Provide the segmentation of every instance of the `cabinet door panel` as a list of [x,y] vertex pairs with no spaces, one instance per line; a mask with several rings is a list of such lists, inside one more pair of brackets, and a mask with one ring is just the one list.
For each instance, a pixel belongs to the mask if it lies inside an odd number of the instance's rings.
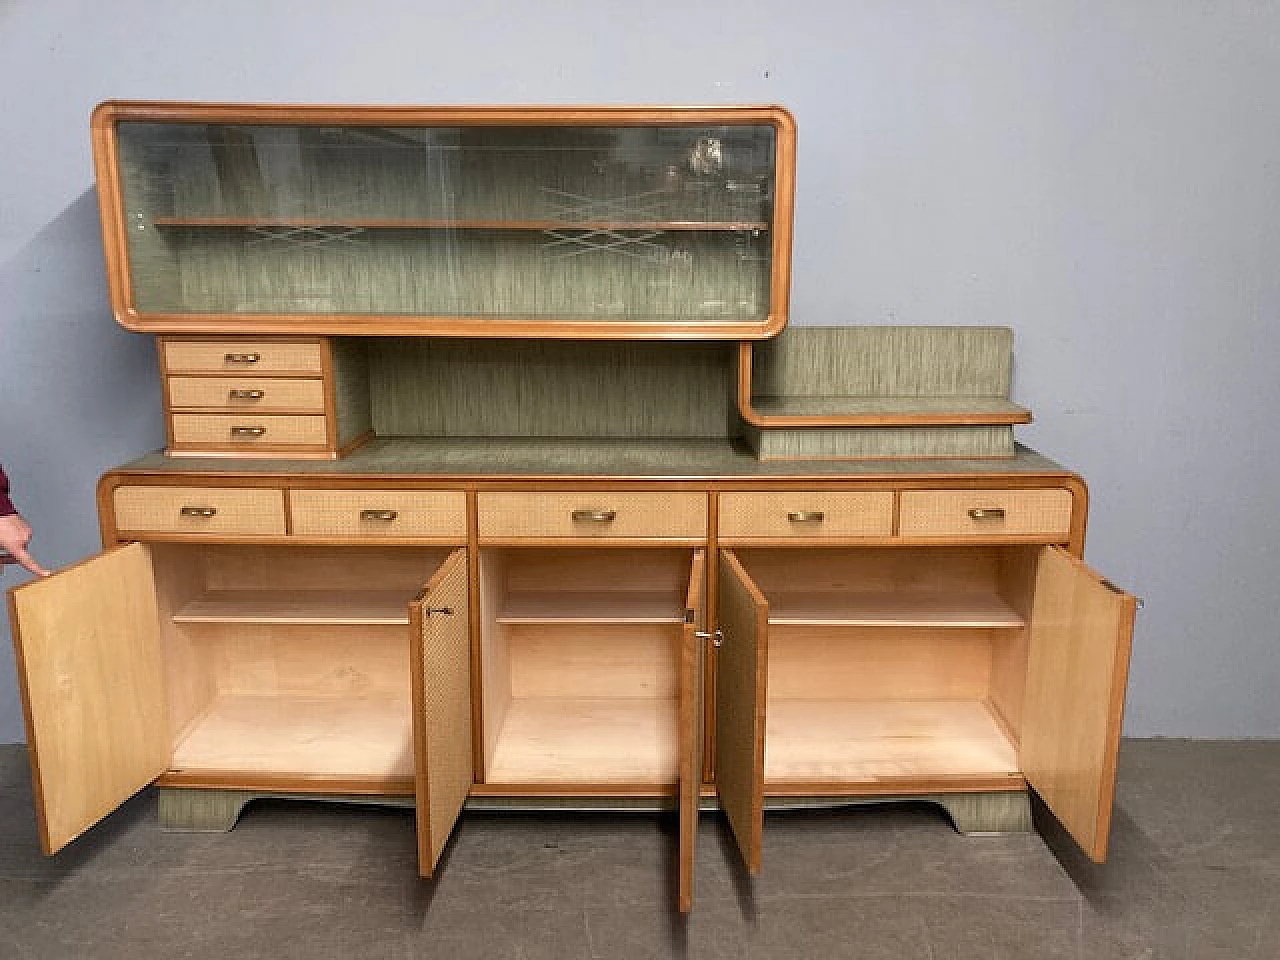
[[41,843],[46,853],[55,853],[161,774],[168,764],[170,750],[158,612],[150,551],[145,545],[131,543],[47,578],[16,587],[9,592],[10,617],[25,715]]
[[699,549],[694,554],[686,602],[686,622],[683,628],[680,678],[679,866],[678,906],[682,913],[691,911],[693,899],[693,880],[703,764],[705,642],[698,634],[705,630],[705,552]]
[[721,552],[718,579],[718,623],[724,637],[717,656],[715,773],[718,793],[749,872],[758,872],[762,855],[764,734],[765,728],[768,606],[766,601],[731,550]]
[[1046,547],[1039,553],[1031,627],[1026,699],[1020,761],[1027,780],[1082,848],[1096,863],[1106,860],[1136,600],[1117,589],[1059,547]]
[[473,779],[471,702],[470,623],[466,550],[454,550],[429,582],[421,597],[410,604],[417,825],[420,875],[431,877],[468,795]]

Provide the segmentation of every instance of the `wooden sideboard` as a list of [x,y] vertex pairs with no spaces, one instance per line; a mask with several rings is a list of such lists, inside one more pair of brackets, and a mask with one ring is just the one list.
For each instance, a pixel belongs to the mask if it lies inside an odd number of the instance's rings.
[[[750,872],[761,870],[765,808],[908,798],[941,804],[962,832],[1029,830],[1033,790],[1093,860],[1106,858],[1135,600],[1083,565],[1087,491],[1079,475],[1013,442],[1012,429],[1031,415],[1009,402],[1012,332],[989,328],[834,330],[767,340],[786,324],[795,129],[782,109],[307,108],[142,103],[103,105],[93,123],[112,302],[122,325],[157,335],[169,447],[106,473],[98,494],[104,553],[8,594],[43,848],[55,853],[148,784],[158,784],[161,824],[176,829],[229,829],[253,797],[323,797],[415,805],[421,874],[431,876],[463,807],[677,810],[678,907],[690,910],[698,812],[723,810]],[[565,247],[602,260],[565,265]],[[647,243],[644,270],[625,260]]]

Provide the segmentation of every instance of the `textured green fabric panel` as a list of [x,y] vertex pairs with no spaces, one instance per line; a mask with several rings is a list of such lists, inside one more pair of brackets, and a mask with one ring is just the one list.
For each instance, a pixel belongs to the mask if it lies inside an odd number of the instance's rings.
[[641,479],[678,479],[825,476],[844,478],[859,476],[911,476],[937,474],[1065,474],[1064,467],[1022,446],[1008,459],[960,459],[941,461],[904,459],[864,461],[829,460],[760,462],[745,445],[721,441],[692,440],[658,441],[617,440],[377,438],[341,460],[326,461],[167,457],[157,452],[129,463],[121,470],[172,474],[255,475],[407,475],[433,477],[478,476],[511,474],[548,475],[589,479],[600,476],[626,476]]
[[336,338],[331,340],[339,446],[343,446],[372,427],[370,394],[366,342],[355,338]]
[[790,327],[773,339],[754,345],[753,394],[764,396],[873,396],[896,397],[927,396],[978,396],[1008,398],[1011,381],[1013,331],[1000,327],[904,327],[898,326],[814,327]]
[[771,429],[746,428],[747,441],[763,460],[782,458],[917,457],[1005,458],[1013,455],[1014,449],[1012,428],[1007,426],[944,426],[940,427],[882,427]]
[[373,421],[378,435],[437,437],[728,438],[736,413],[733,397],[734,344],[703,343],[476,340],[395,338],[370,341]]

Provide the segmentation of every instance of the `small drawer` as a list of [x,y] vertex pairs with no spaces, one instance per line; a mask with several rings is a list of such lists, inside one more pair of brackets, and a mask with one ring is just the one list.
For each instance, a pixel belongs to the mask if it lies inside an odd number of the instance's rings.
[[790,491],[786,492],[764,492],[722,493],[719,497],[718,535],[723,538],[763,538],[796,539],[814,537],[886,537],[892,535],[894,503],[894,494],[890,491]]
[[113,500],[116,527],[120,532],[145,533],[230,534],[267,536],[284,535],[286,531],[283,490],[263,488],[222,488],[155,486],[120,486],[114,491]]
[[319,379],[232,377],[198,377],[174,376],[168,378],[169,403],[172,409],[196,408],[208,410],[249,411],[307,414],[323,414],[325,409],[324,381]]
[[293,534],[303,536],[451,538],[457,542],[465,542],[467,534],[466,495],[461,491],[312,490],[294,489],[290,493],[290,510]]
[[174,447],[178,448],[195,446],[222,449],[270,448],[299,446],[322,447],[327,442],[326,418],[322,416],[302,416],[260,415],[247,412],[243,414],[175,414],[171,416]]
[[190,373],[252,373],[263,372],[311,374],[320,375],[323,369],[321,341],[299,341],[219,340],[213,341],[163,340],[164,370],[169,374]]
[[707,535],[707,496],[701,493],[635,493],[604,491],[583,491],[562,493],[479,493],[477,497],[479,534],[482,539],[545,538],[655,538],[702,539]]
[[1032,490],[992,490],[904,491],[901,497],[899,531],[903,537],[970,537],[1003,536],[1040,537],[1051,540],[1068,537],[1070,530],[1073,499],[1070,490],[1055,488]]

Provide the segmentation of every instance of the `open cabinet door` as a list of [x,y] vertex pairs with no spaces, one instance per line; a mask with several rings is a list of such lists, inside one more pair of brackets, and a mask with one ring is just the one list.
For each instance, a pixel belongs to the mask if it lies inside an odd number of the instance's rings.
[[1020,760],[1026,779],[1088,856],[1099,864],[1106,859],[1115,789],[1116,772],[1136,602],[1057,546],[1041,549],[1037,564]]
[[683,627],[680,666],[679,738],[680,760],[678,796],[679,820],[679,865],[678,904],[680,912],[687,913],[692,909],[696,842],[701,791],[704,733],[705,620],[705,551],[696,550],[693,557],[686,601],[685,623]]
[[130,543],[47,578],[16,587],[9,592],[10,619],[24,710],[41,844],[47,855],[58,851],[161,774],[168,766],[170,750],[158,611],[151,556],[146,545]]
[[471,703],[471,652],[467,554],[463,548],[450,554],[409,609],[411,635],[416,813],[420,875],[431,877],[469,793],[473,779]]
[[764,738],[767,683],[767,602],[731,550],[720,551],[717,618],[722,637],[716,664],[716,732],[715,773],[717,790],[748,871],[753,874],[759,871],[762,855]]

